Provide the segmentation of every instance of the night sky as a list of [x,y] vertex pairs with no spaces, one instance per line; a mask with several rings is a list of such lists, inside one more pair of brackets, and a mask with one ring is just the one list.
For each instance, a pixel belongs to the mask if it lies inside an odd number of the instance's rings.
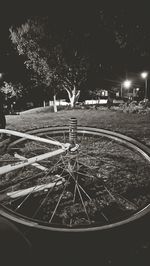
[[[25,22],[27,18],[32,16],[39,15],[43,16],[47,15],[56,29],[62,31],[68,27],[68,25],[72,27],[76,32],[91,30],[89,31],[94,32],[97,24],[97,20],[100,10],[104,9],[110,17],[115,14],[118,14],[124,10],[129,27],[130,27],[130,23],[138,23],[144,27],[148,33],[150,26],[150,15],[148,5],[144,2],[140,3],[137,1],[131,4],[126,1],[120,2],[109,1],[104,4],[99,0],[98,3],[91,1],[90,2],[86,1],[55,1],[47,3],[37,1],[31,5],[32,2],[20,1],[16,4],[12,3],[4,6],[1,6],[0,27],[0,71],[5,73],[9,80],[17,79],[17,78],[21,80],[24,74],[25,70],[23,63],[23,59],[21,57],[17,56],[9,38],[9,28],[12,26],[18,26]],[[141,64],[141,68],[143,68],[145,62],[145,68],[150,70],[150,62],[145,60],[146,61]],[[116,65],[118,63],[118,68],[116,68],[116,75],[120,75],[119,70],[119,64],[121,64],[118,57],[116,60]],[[126,65],[126,71],[131,71],[130,65]],[[135,71],[137,70],[136,61],[135,63]],[[109,49],[109,55],[111,55],[111,49]],[[126,59],[128,63],[128,58],[126,58]],[[134,69],[134,63],[132,67]]]

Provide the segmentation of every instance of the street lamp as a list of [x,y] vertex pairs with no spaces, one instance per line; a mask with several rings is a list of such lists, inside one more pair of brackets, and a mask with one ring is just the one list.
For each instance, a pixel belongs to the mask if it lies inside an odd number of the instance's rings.
[[145,99],[147,99],[147,82],[148,72],[143,72],[142,71],[141,76],[145,81]]
[[0,84],[1,86],[1,82],[3,77],[3,73],[0,72]]
[[129,80],[125,80],[123,84],[124,84],[124,87],[128,89],[128,87],[129,89],[131,85],[131,81]]
[[126,80],[122,83],[121,84],[121,99],[123,95],[123,87],[129,89],[131,86],[131,80]]

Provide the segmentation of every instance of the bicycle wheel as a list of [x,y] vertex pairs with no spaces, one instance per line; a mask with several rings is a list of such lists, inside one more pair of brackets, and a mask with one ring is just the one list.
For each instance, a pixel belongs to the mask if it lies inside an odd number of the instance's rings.
[[[1,175],[0,194],[0,214],[5,217],[18,223],[37,228],[56,231],[73,232],[100,230],[112,228],[136,220],[150,211],[150,179],[149,175],[150,165],[149,149],[142,144],[126,136],[106,130],[87,127],[78,126],[76,134],[76,143],[73,148],[67,148],[65,151],[43,159],[38,162],[31,163],[20,168]],[[9,146],[6,154],[2,156],[0,162],[1,164],[0,173],[3,166],[11,163],[11,167],[36,156],[43,154],[51,153],[58,149],[54,145],[46,143],[42,143],[36,140],[21,138],[12,142]],[[69,126],[62,127],[51,127],[34,130],[28,133],[50,140],[54,140],[59,143],[70,143]]]

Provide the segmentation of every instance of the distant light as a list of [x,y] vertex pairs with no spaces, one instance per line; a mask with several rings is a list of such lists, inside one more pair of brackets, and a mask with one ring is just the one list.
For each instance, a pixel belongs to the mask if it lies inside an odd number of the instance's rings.
[[129,80],[125,80],[123,84],[125,88],[130,88],[131,85],[131,81]]
[[141,75],[141,76],[144,80],[148,75],[148,73],[146,72],[142,72]]
[[0,80],[2,78],[3,74],[4,73],[0,73]]

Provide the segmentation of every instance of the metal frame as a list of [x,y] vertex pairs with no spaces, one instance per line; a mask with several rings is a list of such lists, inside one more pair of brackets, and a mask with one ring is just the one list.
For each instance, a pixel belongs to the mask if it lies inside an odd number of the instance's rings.
[[69,149],[70,145],[69,143],[63,144],[65,143],[60,143],[60,142],[47,139],[25,133],[22,133],[17,131],[2,129],[0,129],[0,134],[4,134],[11,135],[23,138],[32,140],[46,143],[61,147],[62,148],[51,152],[46,153],[27,159],[28,158],[21,159],[21,161],[20,162],[16,162],[12,164],[10,164],[0,167],[0,175],[5,174],[11,171],[13,171],[26,166],[32,164],[32,165],[42,160],[58,155],[65,152]]

